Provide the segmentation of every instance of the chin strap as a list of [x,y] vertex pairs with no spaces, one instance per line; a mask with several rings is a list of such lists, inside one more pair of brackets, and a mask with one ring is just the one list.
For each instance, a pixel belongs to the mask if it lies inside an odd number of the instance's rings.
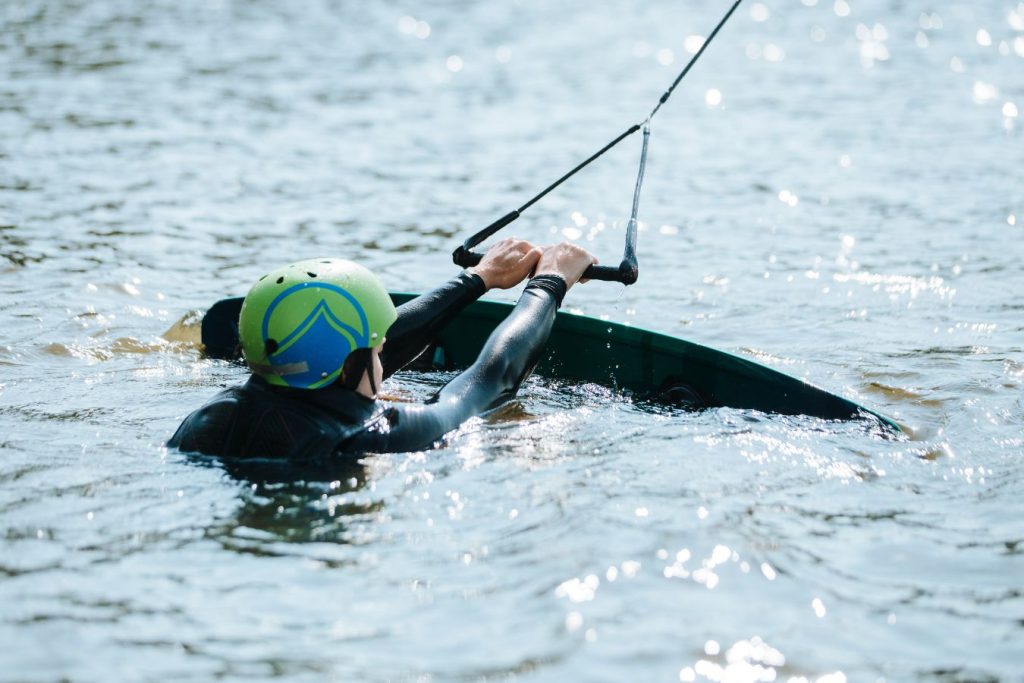
[[376,395],[378,389],[373,372],[373,349],[367,348],[359,348],[350,354],[343,367],[340,380],[342,386],[355,392],[361,382],[364,375],[368,378],[372,394]]
[[371,351],[370,360],[367,365],[368,365],[365,371],[369,381],[372,396],[376,397],[378,390],[375,379],[375,373],[373,372],[372,353]]

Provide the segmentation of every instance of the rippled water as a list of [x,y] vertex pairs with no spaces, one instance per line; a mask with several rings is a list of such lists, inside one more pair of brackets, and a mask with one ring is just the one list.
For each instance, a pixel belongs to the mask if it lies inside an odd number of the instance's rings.
[[[0,680],[286,680],[795,681],[1020,680],[1024,661],[1024,466],[1024,304],[1024,4],[797,0],[745,4],[656,119],[641,213],[641,282],[627,289],[598,282],[572,290],[568,306],[750,356],[858,400],[907,424],[911,437],[893,442],[863,427],[724,410],[679,414],[590,387],[532,379],[518,401],[458,431],[439,451],[374,457],[323,482],[250,485],[249,474],[190,459],[161,447],[184,414],[244,373],[197,354],[187,313],[244,290],[262,272],[289,260],[329,253],[360,259],[396,290],[421,290],[452,275],[448,254],[459,238],[509,210],[644,114],[728,3],[626,2],[392,3],[18,0],[0,14]],[[536,241],[578,238],[612,263],[620,249],[640,140],[630,140],[521,218],[514,232]],[[406,374],[386,387],[407,400],[426,397],[445,377]]]

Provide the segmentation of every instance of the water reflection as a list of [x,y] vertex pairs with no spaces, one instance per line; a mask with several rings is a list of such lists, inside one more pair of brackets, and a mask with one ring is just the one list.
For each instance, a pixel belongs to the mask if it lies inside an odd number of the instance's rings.
[[281,462],[237,459],[215,459],[189,456],[190,464],[225,472],[237,490],[237,500],[230,513],[221,516],[203,532],[203,536],[227,551],[254,558],[300,558],[312,562],[321,570],[341,570],[358,566],[358,558],[349,551],[347,546],[373,544],[379,535],[366,530],[365,524],[380,515],[384,509],[384,502],[372,494],[372,483],[367,496],[367,469],[358,462],[339,463],[329,468],[297,468]]
[[[161,448],[184,414],[246,371],[200,358],[191,311],[244,290],[268,265],[327,252],[365,261],[395,289],[418,291],[450,276],[453,244],[554,178],[664,89],[666,75],[699,48],[718,11],[711,3],[442,3],[415,10],[392,3],[22,0],[0,9],[0,126],[0,512],[0,671],[17,680],[278,678],[322,680],[843,680],[1012,680],[1018,672],[1022,428],[1020,116],[1024,5],[954,1],[931,8],[882,0],[751,2],[722,33],[658,120],[642,205],[641,281],[630,289],[593,284],[574,289],[566,306],[745,354],[875,406],[913,427],[915,440],[893,440],[867,426],[666,405],[600,388],[531,380],[517,405],[466,426],[435,452],[370,458],[352,472],[294,473],[221,463],[205,467]],[[540,203],[516,226],[519,236],[539,241],[572,234],[601,254],[618,254],[635,161],[632,149],[610,155]],[[442,379],[407,374],[387,389],[419,401]]]
[[[710,640],[705,644],[704,651],[705,657],[679,670],[678,680],[684,683],[697,681],[699,676],[702,680],[728,682],[737,680],[752,683],[781,681],[780,675],[784,670],[786,659],[782,653],[766,644],[760,637],[756,636],[749,639],[737,641],[723,653],[718,642]],[[841,683],[847,679],[840,673],[814,679],[815,683]],[[789,683],[807,682],[808,678],[792,676],[786,679]]]

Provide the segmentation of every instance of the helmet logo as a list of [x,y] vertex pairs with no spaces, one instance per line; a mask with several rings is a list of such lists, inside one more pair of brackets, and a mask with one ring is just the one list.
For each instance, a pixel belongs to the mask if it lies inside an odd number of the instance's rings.
[[295,285],[280,293],[267,309],[262,322],[261,330],[264,343],[269,339],[277,341],[277,348],[265,358],[273,371],[291,387],[316,388],[333,382],[339,375],[345,360],[354,349],[368,347],[370,343],[369,322],[365,311],[352,294],[340,287],[325,283],[309,282]]

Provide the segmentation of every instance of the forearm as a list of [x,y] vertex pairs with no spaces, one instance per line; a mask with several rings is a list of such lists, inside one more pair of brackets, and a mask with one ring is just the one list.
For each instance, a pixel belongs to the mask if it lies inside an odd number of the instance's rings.
[[389,409],[387,418],[377,421],[346,444],[346,450],[364,452],[393,452],[413,450],[428,447],[467,420],[511,399],[541,356],[566,287],[563,280],[549,276],[532,281],[510,314],[492,333],[475,363],[440,390],[428,403],[420,405],[402,404]]
[[473,365],[440,390],[430,403],[465,405],[474,415],[487,410],[513,397],[520,385],[539,360],[549,336],[559,306],[566,290],[565,283],[559,278],[548,276],[531,281],[510,314],[491,334]]
[[462,273],[445,284],[398,307],[398,318],[387,333],[387,342],[381,355],[384,372],[384,377],[388,377],[412,361],[425,351],[441,330],[460,312],[468,305],[478,299],[486,290],[483,280],[476,274]]

